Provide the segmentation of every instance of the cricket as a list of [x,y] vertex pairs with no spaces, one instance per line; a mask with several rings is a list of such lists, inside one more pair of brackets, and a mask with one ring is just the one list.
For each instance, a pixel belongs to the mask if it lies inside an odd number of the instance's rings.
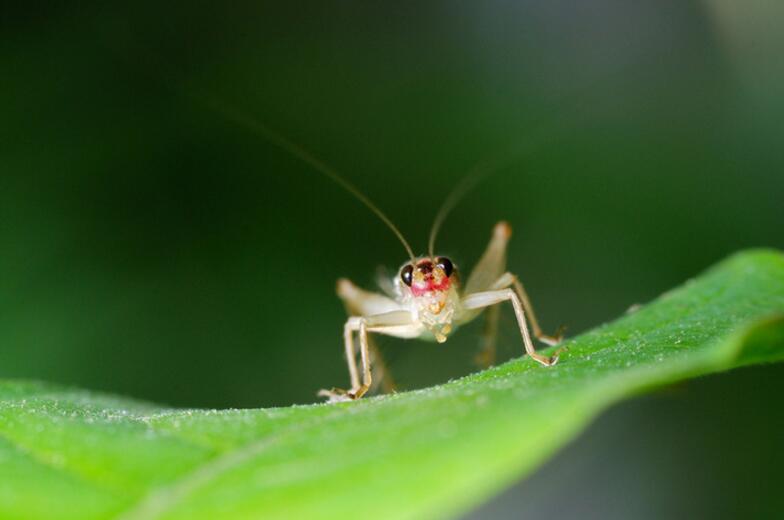
[[[473,320],[486,311],[481,351],[477,358],[480,365],[489,366],[494,363],[500,305],[509,302],[513,308],[525,353],[543,366],[550,367],[558,362],[560,349],[550,357],[537,353],[531,335],[544,345],[555,346],[563,339],[562,328],[553,335],[545,335],[539,325],[531,302],[523,284],[517,275],[506,270],[507,245],[512,233],[511,225],[504,221],[496,223],[487,247],[463,284],[457,264],[447,257],[435,254],[435,242],[441,226],[449,213],[480,176],[467,176],[457,183],[437,212],[430,230],[427,255],[417,256],[401,232],[380,208],[340,174],[300,146],[275,132],[265,125],[247,115],[223,104],[209,103],[219,112],[281,148],[335,182],[366,206],[389,228],[402,244],[408,256],[392,280],[381,278],[377,283],[383,292],[366,291],[343,277],[337,281],[336,290],[349,314],[343,328],[344,349],[351,385],[349,389],[334,388],[320,390],[317,395],[331,402],[358,400],[374,386],[374,369],[377,373],[376,382],[388,376],[379,352],[369,334],[379,334],[406,339],[417,339],[444,343],[458,327]],[[359,357],[355,348],[355,335],[359,344]]]
[[[428,255],[415,257],[406,243],[410,259],[402,265],[392,284],[394,292],[387,294],[363,290],[347,279],[338,280],[337,293],[349,310],[350,315],[344,325],[344,344],[351,384],[350,391],[337,388],[319,391],[319,395],[332,402],[359,399],[372,387],[371,359],[368,334],[375,333],[408,339],[414,338],[444,343],[459,326],[469,322],[487,309],[486,337],[483,342],[485,364],[493,364],[499,304],[511,302],[517,321],[525,351],[531,358],[545,366],[554,366],[558,360],[558,353],[547,357],[536,352],[528,328],[529,321],[534,337],[548,345],[556,345],[563,339],[559,333],[553,336],[544,335],[538,324],[529,298],[522,283],[516,275],[506,270],[506,247],[511,234],[511,225],[502,221],[495,225],[489,244],[475,267],[462,286],[458,268],[448,257],[434,255],[431,249]],[[362,376],[360,383],[354,340],[358,333]]]

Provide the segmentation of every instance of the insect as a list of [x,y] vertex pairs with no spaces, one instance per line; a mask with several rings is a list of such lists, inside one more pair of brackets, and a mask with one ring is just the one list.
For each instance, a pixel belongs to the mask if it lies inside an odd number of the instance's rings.
[[[415,338],[445,342],[458,327],[474,319],[487,309],[482,359],[484,365],[493,364],[499,305],[508,302],[513,307],[526,355],[545,366],[552,366],[557,363],[560,350],[549,357],[536,352],[531,335],[544,344],[556,345],[562,340],[562,334],[547,335],[542,332],[523,284],[515,274],[506,270],[506,248],[512,232],[509,224],[503,221],[496,224],[487,247],[463,285],[457,264],[445,256],[435,255],[435,241],[439,230],[448,213],[478,177],[467,176],[446,199],[437,214],[429,235],[428,254],[417,256],[396,226],[372,201],[338,173],[304,149],[247,115],[223,104],[210,103],[213,108],[295,156],[340,185],[377,215],[400,240],[409,257],[392,281],[382,281],[386,294],[364,290],[345,278],[337,281],[337,294],[344,302],[349,314],[343,329],[345,356],[347,361],[351,387],[347,390],[336,388],[317,392],[331,402],[356,400],[366,394],[373,384],[372,359],[380,360],[378,355],[372,356],[369,334],[380,334],[410,339]],[[358,367],[354,336],[358,336],[360,365]]]
[[[444,343],[457,327],[474,319],[488,309],[484,354],[485,364],[491,364],[494,354],[499,304],[510,302],[516,317],[525,351],[531,358],[545,366],[555,365],[558,360],[558,352],[549,357],[536,352],[528,326],[529,322],[535,338],[545,344],[556,345],[562,340],[561,334],[545,335],[540,328],[524,286],[516,275],[506,270],[506,248],[512,232],[509,223],[502,221],[495,225],[490,242],[463,286],[458,268],[448,257],[434,255],[433,244],[435,234],[431,234],[431,244],[427,255],[415,256],[405,240],[400,236],[410,257],[400,268],[391,285],[394,290],[390,295],[363,290],[345,278],[338,280],[337,293],[344,302],[350,314],[344,326],[344,344],[351,384],[350,390],[337,389],[321,390],[318,394],[332,402],[359,399],[370,389],[372,383],[371,356],[368,334],[375,333],[404,338],[417,338]],[[354,335],[358,335],[361,366],[361,380],[355,352]]]

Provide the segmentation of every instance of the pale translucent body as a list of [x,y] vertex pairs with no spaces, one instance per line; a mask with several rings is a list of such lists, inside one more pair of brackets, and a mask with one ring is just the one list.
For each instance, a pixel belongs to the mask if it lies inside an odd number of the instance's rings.
[[[394,279],[394,298],[380,293],[363,290],[346,279],[339,279],[336,290],[351,315],[344,325],[344,342],[351,383],[351,390],[322,390],[320,394],[334,401],[360,398],[369,389],[372,381],[368,334],[375,333],[409,339],[416,338],[445,342],[456,327],[474,319],[488,307],[509,301],[515,313],[526,353],[541,364],[551,366],[557,362],[558,354],[548,357],[536,353],[528,328],[528,320],[537,339],[551,345],[557,344],[560,338],[544,335],[540,330],[524,287],[515,275],[506,271],[506,247],[511,234],[510,225],[500,221],[495,227],[490,241],[485,251],[463,286],[457,283],[458,277],[453,273],[454,280],[448,290],[417,295],[396,275]],[[489,314],[486,343],[494,348],[497,312]],[[359,337],[362,378],[361,383],[354,347],[355,332]]]

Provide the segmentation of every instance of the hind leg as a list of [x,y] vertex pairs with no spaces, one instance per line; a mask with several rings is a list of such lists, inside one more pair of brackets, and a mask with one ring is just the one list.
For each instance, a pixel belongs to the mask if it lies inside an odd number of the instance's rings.
[[496,350],[498,327],[499,315],[500,307],[496,305],[488,307],[485,313],[485,318],[484,327],[480,341],[480,350],[473,360],[481,367],[486,368],[493,365],[496,360]]
[[370,391],[375,391],[380,387],[382,393],[391,393],[395,392],[397,387],[381,352],[372,336],[368,336],[368,344],[373,374],[373,382]]

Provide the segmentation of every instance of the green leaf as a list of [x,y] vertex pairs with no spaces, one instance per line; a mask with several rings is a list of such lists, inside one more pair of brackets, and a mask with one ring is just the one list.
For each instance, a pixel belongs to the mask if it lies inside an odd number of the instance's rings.
[[179,410],[46,384],[10,381],[0,382],[0,518],[182,518],[349,518],[353,515],[377,518],[441,517],[462,512],[533,469],[586,426],[593,417],[618,400],[664,384],[748,364],[784,359],[784,255],[771,251],[751,251],[735,255],[694,280],[614,322],[573,338],[557,366],[545,369],[525,357],[471,376],[427,389],[347,403],[258,410]]

